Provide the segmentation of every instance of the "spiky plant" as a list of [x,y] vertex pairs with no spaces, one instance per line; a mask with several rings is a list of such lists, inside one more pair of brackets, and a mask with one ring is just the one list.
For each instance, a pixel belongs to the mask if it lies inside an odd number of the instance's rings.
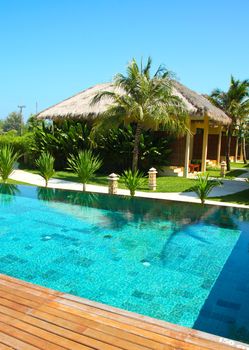
[[40,156],[36,161],[36,165],[38,169],[39,175],[43,177],[45,181],[45,185],[47,188],[49,179],[54,175],[54,162],[55,160],[53,156],[48,152],[43,152]]
[[9,145],[5,145],[0,148],[0,175],[4,183],[6,183],[9,176],[10,176],[14,169],[14,165],[20,156],[20,153],[14,151],[13,147]]
[[69,168],[77,174],[80,181],[83,185],[83,191],[87,190],[86,189],[86,184],[93,175],[98,171],[102,164],[102,160],[98,156],[94,155],[92,151],[90,150],[84,150],[86,151],[81,151],[76,155],[70,155],[68,162]]
[[130,191],[130,195],[133,196],[135,195],[135,191],[145,183],[145,181],[144,174],[138,171],[139,170],[133,171],[130,168],[129,170],[125,170],[122,175],[122,179],[124,180],[125,185]]
[[218,186],[222,186],[222,182],[216,179],[210,179],[209,174],[204,175],[200,174],[198,174],[197,177],[197,184],[191,188],[189,190],[195,192],[201,201],[201,204],[204,205],[205,201],[207,198],[212,189]]

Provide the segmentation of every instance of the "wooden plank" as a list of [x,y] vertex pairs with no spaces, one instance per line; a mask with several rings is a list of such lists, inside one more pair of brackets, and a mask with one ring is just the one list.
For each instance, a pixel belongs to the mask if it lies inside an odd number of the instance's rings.
[[10,348],[21,350],[38,350],[41,348],[38,348],[20,340],[16,338],[4,333],[0,331],[0,336],[1,342],[3,342],[6,346],[10,346]]
[[[169,329],[169,335],[175,337],[180,340],[185,340],[191,343],[200,345],[203,342],[207,347],[210,341],[210,349],[214,348],[213,347],[213,341],[217,342],[217,337],[215,336],[180,326],[171,324],[167,322],[158,320],[145,316],[140,315],[123,310],[115,308],[75,296],[67,294],[60,293],[49,289],[45,289],[45,292],[51,292],[52,296],[49,297],[50,300],[54,300],[53,295],[56,299],[56,295],[62,303],[64,299],[74,301],[79,304],[92,307],[93,313],[101,311],[101,315],[111,318],[119,319],[123,316],[134,319],[140,321],[138,322],[145,320],[146,322],[139,324],[139,328],[140,327],[148,329],[148,326],[151,330],[151,325],[153,325],[153,332],[160,333],[160,328],[164,336]],[[21,286],[27,287],[28,284],[30,288],[28,292],[35,290],[35,296],[38,297],[39,293],[36,292],[44,293],[44,288],[39,286],[35,285],[3,275],[4,276],[4,280],[9,281],[11,285],[16,283],[18,288]],[[219,348],[223,349],[224,347],[221,343]],[[128,321],[126,317],[126,319],[122,319],[122,322]],[[91,312],[91,310],[87,308],[87,312]],[[106,311],[108,312],[106,314],[102,313]],[[154,326],[159,326],[159,328]]]
[[[56,313],[58,314],[57,310],[53,308],[50,310],[46,308],[48,307],[44,305],[43,307],[45,307],[47,312]],[[124,328],[124,325],[121,323],[119,323],[119,328],[122,329]],[[127,337],[129,328],[126,327],[127,334],[124,335],[126,339]],[[135,330],[135,334],[140,334],[140,330]],[[159,339],[161,340],[160,343],[165,342],[165,339],[163,338]],[[160,345],[158,344],[154,347],[157,348],[155,349],[160,348]],[[25,296],[28,298],[29,298],[28,293],[25,292]],[[68,313],[65,313],[64,317],[68,317]],[[101,319],[101,322],[103,323],[106,321]],[[175,346],[176,341],[174,339],[173,342]],[[82,320],[80,319],[77,320],[80,322],[82,322]],[[118,323],[115,323],[115,327],[113,328],[117,328],[116,325]],[[185,348],[185,346],[186,345],[182,344],[183,348]],[[169,339],[169,346],[171,341]],[[85,316],[89,317],[88,316],[87,313]],[[196,347],[193,347],[193,349],[196,349]],[[16,294],[16,289],[14,291]],[[71,315],[70,318],[72,319]],[[91,319],[95,319],[95,316],[94,318]],[[36,299],[38,298],[36,297],[35,297]],[[111,325],[113,324],[112,322]],[[158,343],[158,339],[157,342]],[[152,348],[154,348],[153,346]],[[134,334],[134,331],[133,332]]]
[[[179,344],[179,343],[177,344],[177,342],[174,338],[171,342],[171,340],[169,340],[169,345],[172,344],[175,346],[176,345],[180,345]],[[183,344],[183,346],[182,344],[183,348],[187,348],[190,349],[190,345],[187,345]],[[160,340],[165,342],[165,339],[164,338],[160,338],[162,339]],[[212,349],[213,348],[213,344],[210,348]],[[138,332],[136,331],[136,333],[140,333]],[[197,348],[195,347],[193,346],[193,348]],[[196,347],[199,348],[199,347],[200,346]],[[123,324],[122,327],[123,329]],[[56,311],[57,313],[57,310]],[[147,335],[148,337],[148,334]]]
[[[58,317],[53,314],[57,311],[53,309],[49,310],[52,314],[39,311],[31,311],[28,307],[23,305],[17,304],[13,301],[4,298],[0,298],[0,311],[4,312],[17,317],[17,311],[13,314],[12,310],[18,310],[19,314],[29,312],[29,314],[46,321],[51,325],[51,323],[76,332],[82,332],[88,327],[89,329],[99,331],[98,338],[103,336],[108,337],[111,335],[115,335],[118,339],[119,345],[123,339],[127,340],[131,343],[133,343],[133,349],[140,348],[136,345],[149,346],[150,350],[151,349],[159,350],[164,348],[164,345],[156,342],[151,341],[142,337],[138,335],[134,335],[115,328],[106,326],[100,323],[94,321],[90,321],[81,317],[80,319],[80,323],[74,323],[72,318],[70,316],[70,321],[64,318],[68,318],[67,313],[63,314],[63,318]],[[96,338],[97,333],[93,336],[90,330],[87,333]],[[27,318],[25,316],[21,319],[27,321]],[[28,305],[28,300],[26,300],[26,304]],[[12,296],[14,301],[15,296]],[[83,322],[84,326],[81,326]],[[122,325],[119,326],[122,328]]]
[[[108,319],[107,322],[110,326],[114,326],[113,329],[117,328],[121,330],[125,328],[126,332],[123,336],[124,338],[129,340],[129,331],[132,331],[131,335],[135,335],[139,334],[141,336],[147,339],[143,343],[144,346],[146,346],[150,339],[151,340],[150,345],[152,349],[157,349],[159,350],[163,343],[165,343],[165,337],[157,337],[157,340],[152,338],[156,338],[152,332],[150,336],[149,333],[144,335],[144,331],[141,335],[141,330],[136,328],[130,328],[119,322],[114,322]],[[77,318],[73,318],[68,312],[64,312],[63,314],[58,312],[57,307],[51,309],[51,302],[48,306],[45,304],[39,307],[39,311],[44,311],[50,313],[54,315],[59,315],[61,317],[66,317],[66,319],[70,319],[71,322],[76,320],[80,324],[84,319],[84,325],[88,319],[92,320],[96,320],[96,316],[92,316],[84,313],[85,319],[82,318],[83,313],[81,312],[80,317],[76,311]],[[168,339],[168,345],[171,346],[181,345],[183,349],[187,349],[191,350],[192,349],[196,350],[199,347],[184,344],[179,342],[175,339]],[[14,301],[12,305],[8,304],[10,306],[15,307],[20,311],[20,307]],[[106,320],[101,317],[99,324],[105,324]],[[31,311],[30,309],[29,313],[37,316],[37,312]],[[6,304],[3,298],[0,302],[0,304]],[[89,320],[87,326],[91,327]],[[113,330],[109,333],[113,334]],[[59,304],[59,310],[61,307]],[[153,340],[155,341],[153,345]],[[97,324],[95,321],[95,325]]]
[[[73,341],[67,338],[68,333],[64,337],[59,336],[53,332],[53,330],[49,331],[45,331],[40,328],[24,322],[8,315],[0,313],[0,322],[3,322],[10,326],[12,325],[20,331],[22,332],[26,332],[28,335],[38,337],[42,339],[46,339],[49,343],[49,347],[46,345],[45,349],[57,350],[61,349],[65,349],[72,350],[70,349],[79,350],[83,350],[91,348],[101,350],[117,350],[121,348],[95,340],[90,338],[82,336],[80,340],[84,340],[83,344]],[[43,346],[42,342],[40,346]]]
[[[61,350],[65,349],[64,347],[60,347],[52,343],[45,338],[41,338],[33,335],[29,333],[15,327],[10,324],[1,321],[0,319],[0,331],[13,338],[15,338],[25,343],[26,343],[27,347],[23,349],[34,349],[51,350]],[[0,340],[2,341],[1,337]],[[17,349],[19,349],[18,346]]]
[[[0,320],[1,318],[1,314],[8,315],[16,319],[22,319],[27,325],[34,325],[42,329],[58,335],[69,340],[72,340],[83,345],[92,342],[96,349],[98,348],[103,349],[105,348],[105,343],[109,344],[108,348],[113,349],[113,346],[121,347],[123,349],[130,349],[131,347],[135,350],[149,350],[149,348],[142,347],[126,340],[121,339],[114,336],[105,334],[96,330],[93,330],[86,327],[81,326],[79,333],[75,331],[71,331],[63,327],[58,326],[50,322],[46,322],[46,321],[35,318],[29,315],[26,315],[23,317],[22,313],[6,307],[0,306]],[[89,336],[98,341],[92,341],[86,338]],[[77,345],[73,347],[73,349],[77,349]],[[70,350],[73,344],[68,344],[70,345]],[[99,341],[103,342],[100,345]],[[63,347],[65,344],[63,341]],[[84,335],[80,334],[83,333]]]
[[16,350],[14,348],[7,345],[1,342],[0,343],[0,349],[3,350]]
[[83,349],[114,350],[120,349],[127,350],[157,350],[176,349],[193,350],[206,349],[225,350],[234,348],[249,349],[248,345],[233,341],[234,346],[221,343],[221,338],[191,329],[186,328],[123,310],[115,308],[95,302],[28,283],[5,275],[0,275],[0,349],[6,350],[13,349],[24,350],[45,349],[53,350],[62,349],[79,350]]
[[[80,322],[80,317],[82,316],[87,319],[94,320],[100,323],[103,323],[109,326],[123,330],[127,333],[138,334],[143,337],[151,340],[158,343],[164,344],[166,343],[174,347],[178,347],[182,349],[195,350],[200,350],[200,344],[192,344],[189,342],[185,342],[186,336],[180,334],[175,337],[167,331],[164,335],[153,332],[153,330],[139,328],[132,324],[128,322],[121,322],[117,319],[105,318],[104,317],[81,311],[80,314],[74,310],[59,304],[55,304],[54,313],[55,314],[62,317],[61,311],[65,311],[66,318],[74,319],[75,322]],[[207,346],[203,343],[203,349],[213,349],[213,343],[211,343],[209,348],[207,341]],[[45,305],[40,308],[41,311],[48,312],[50,311],[46,305]],[[69,317],[68,314],[72,314]]]
[[[87,310],[87,312],[93,311],[94,313],[96,312],[101,314],[102,315],[112,319],[113,317],[116,319],[121,319],[122,325],[121,323],[121,328],[125,328],[123,323],[127,322],[127,317],[123,318],[122,315],[117,314],[113,311],[111,314],[114,313],[114,316],[110,315],[110,313],[111,312],[107,312],[104,310],[100,309],[96,309],[91,306],[89,307],[88,305],[82,304],[82,300],[77,297],[71,296],[69,296],[69,301],[65,301],[63,297],[64,297],[64,293],[61,298],[57,293],[53,293],[54,298],[58,298],[56,299],[57,301],[59,297],[60,302],[65,303],[70,303],[70,306],[75,306],[77,309],[79,306],[82,313],[82,307]],[[158,342],[161,343],[165,342],[165,338],[156,336],[156,334],[152,333],[151,332],[151,337],[147,332],[145,336],[143,331],[142,336],[147,338]],[[169,339],[169,345],[179,345],[181,344],[177,343],[177,339],[182,340],[184,340],[184,336],[180,333],[174,333],[173,335],[173,340]],[[39,298],[38,293],[40,296],[41,288],[42,287],[38,288],[35,285],[35,296],[32,295],[32,299],[38,300],[37,299]],[[173,332],[170,329],[170,334],[166,334],[164,328],[163,331],[164,329],[163,336],[169,335],[168,336],[172,337],[171,333]],[[7,285],[12,287],[13,289],[14,285],[12,279],[9,284],[7,281]],[[193,349],[194,350],[199,348],[195,346],[195,344],[190,348],[190,343],[188,347],[188,349]],[[137,334],[141,333],[141,331],[135,330],[131,332]],[[18,286],[15,289],[21,290],[21,287],[18,282]],[[28,284],[26,284],[24,289],[24,293],[28,292],[26,285]],[[182,345],[184,350],[188,346],[184,344],[183,344]],[[84,314],[88,319],[91,315],[85,314]],[[147,329],[151,330],[151,325],[148,325]],[[103,323],[107,322],[101,318],[101,322]],[[126,328],[127,333],[130,329],[126,327]],[[75,298],[78,302],[73,302]],[[69,309],[70,314],[73,311]],[[53,298],[49,298],[49,300],[53,300]],[[212,348],[213,344],[210,348],[211,350]],[[61,306],[58,307],[61,309]],[[144,323],[141,324],[144,326]],[[188,342],[191,343],[191,340]],[[28,298],[28,294],[24,294],[27,295]],[[73,298],[72,302],[71,298]],[[78,303],[79,299],[80,303]],[[109,323],[108,323],[110,326],[110,321]],[[128,320],[128,324],[130,323]],[[111,323],[112,327],[113,323]],[[175,335],[176,339],[174,339]],[[52,305],[51,302],[50,305]],[[127,314],[130,315],[130,313]],[[95,315],[94,318],[96,318]],[[137,324],[136,320],[135,321]],[[115,325],[117,324],[116,322]]]

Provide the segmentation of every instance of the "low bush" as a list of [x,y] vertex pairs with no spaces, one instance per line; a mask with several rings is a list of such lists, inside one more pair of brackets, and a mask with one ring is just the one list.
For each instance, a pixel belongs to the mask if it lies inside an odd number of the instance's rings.
[[70,155],[68,162],[69,168],[76,173],[79,179],[83,185],[83,190],[84,192],[86,188],[86,184],[89,180],[95,173],[97,171],[98,171],[102,164],[102,160],[98,156],[94,155],[92,151],[90,150],[84,150],[86,151],[81,151],[76,155]]
[[0,175],[3,182],[6,183],[8,179],[9,175],[10,176],[14,169],[14,165],[20,156],[20,154],[19,152],[15,152],[12,146],[8,145],[4,145],[0,147]]
[[45,181],[45,185],[47,188],[49,179],[54,175],[54,159],[52,155],[51,155],[47,152],[43,152],[40,156],[36,161],[36,165],[38,169],[39,175],[43,177]]
[[135,196],[135,192],[137,189],[145,184],[145,178],[143,173],[141,173],[138,171],[133,172],[133,171],[129,169],[130,170],[125,170],[122,175],[122,180],[123,178],[126,187],[130,190],[130,194],[132,197]]
[[10,146],[12,147],[14,152],[17,152],[21,154],[21,157],[19,158],[19,162],[23,164],[30,165],[34,164],[34,151],[33,153],[34,141],[33,134],[31,133],[27,133],[22,136],[17,136],[15,131],[10,131],[1,135],[0,136],[0,148],[4,146]]

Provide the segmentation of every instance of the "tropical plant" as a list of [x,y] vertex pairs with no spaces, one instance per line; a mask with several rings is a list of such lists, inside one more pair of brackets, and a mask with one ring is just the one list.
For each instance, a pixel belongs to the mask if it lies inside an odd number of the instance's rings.
[[102,161],[97,154],[95,156],[91,150],[84,150],[86,151],[81,151],[76,155],[71,154],[68,160],[68,162],[69,168],[77,174],[79,179],[83,185],[83,191],[85,191],[87,181],[94,175],[96,171],[98,171],[102,164]]
[[6,183],[8,178],[13,171],[15,162],[17,161],[20,156],[20,154],[19,153],[14,151],[13,147],[9,145],[5,145],[0,148],[0,175],[4,183]]
[[241,103],[234,103],[234,114],[236,118],[236,123],[235,128],[237,133],[237,137],[240,139],[241,143],[243,160],[244,164],[247,164],[246,147],[246,137],[249,130],[249,99],[247,99]]
[[186,118],[186,111],[181,99],[173,94],[172,79],[172,74],[160,65],[155,74],[151,77],[151,65],[153,61],[149,58],[144,68],[142,64],[140,69],[137,63],[133,58],[127,69],[127,77],[119,73],[114,79],[114,91],[102,91],[96,94],[91,104],[99,103],[103,98],[108,98],[112,101],[107,110],[100,114],[95,124],[93,131],[93,136],[96,134],[102,134],[104,130],[108,130],[119,127],[121,125],[129,125],[133,124],[135,128],[133,149],[132,170],[136,171],[138,167],[139,151],[142,130],[157,130],[161,127],[177,133],[184,133],[187,131]]
[[235,128],[238,123],[238,106],[242,106],[243,104],[248,103],[249,91],[249,80],[240,81],[231,76],[230,86],[227,92],[217,89],[213,90],[209,98],[212,103],[223,110],[231,119],[232,121],[228,128],[227,133],[226,156],[227,170],[230,171],[230,157],[231,139]]
[[32,150],[34,141],[32,133],[25,133],[24,135],[20,136],[16,135],[16,132],[10,131],[9,131],[0,136],[0,148],[7,145],[11,146],[13,148],[14,152],[19,153],[22,155],[19,159],[18,161],[21,163],[29,163],[31,164],[33,160],[33,152]]
[[36,165],[38,169],[39,175],[43,177],[45,181],[45,185],[47,188],[49,179],[54,175],[54,158],[51,154],[47,152],[43,152],[36,161]]
[[132,171],[130,168],[129,170],[125,170],[122,175],[122,178],[124,182],[126,187],[130,190],[130,195],[133,196],[135,195],[135,191],[145,183],[145,179],[144,174],[138,171],[139,170]]
[[90,133],[90,129],[86,123],[79,122],[68,120],[64,120],[61,122],[53,122],[53,128],[47,128],[44,123],[40,123],[38,126],[34,126],[34,141],[33,152],[38,156],[43,152],[49,152],[55,159],[55,168],[60,170],[65,168],[67,165],[67,159],[71,153],[72,154],[76,155],[79,150],[89,148],[90,146],[90,141],[89,137]]
[[[96,149],[103,160],[104,166],[104,170],[110,172],[116,171],[121,172],[131,167],[132,161],[132,153],[134,142],[134,125],[110,130],[108,134],[99,135],[96,145]],[[160,135],[160,138],[157,133],[143,130],[140,140],[140,158],[138,164],[140,170],[147,172],[150,167],[155,166],[158,168],[168,164],[169,155],[171,151],[169,145],[172,137]],[[113,164],[115,164],[115,169],[113,169]]]
[[201,204],[204,205],[205,201],[207,198],[212,189],[218,186],[222,186],[222,182],[216,179],[210,179],[209,174],[204,175],[200,174],[198,174],[197,177],[197,184],[191,188],[189,190],[195,192],[201,201]]

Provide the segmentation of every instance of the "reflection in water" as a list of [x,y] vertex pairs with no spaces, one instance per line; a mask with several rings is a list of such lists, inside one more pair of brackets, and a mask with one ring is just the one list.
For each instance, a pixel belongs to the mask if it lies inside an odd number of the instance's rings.
[[[248,242],[248,221],[241,228],[242,220],[249,214],[247,210],[187,203],[115,196],[24,186],[17,186],[4,185],[0,197],[17,198],[2,210],[1,243],[1,252],[0,267],[2,272],[42,285],[158,318],[192,327],[211,291],[218,290],[213,287],[220,275],[226,276],[220,281],[221,293],[217,293],[217,298],[210,300],[211,313],[215,304],[219,311],[213,313],[214,318],[208,319],[208,323],[213,325],[215,319],[224,323],[229,309],[231,313],[237,312],[236,305],[240,304],[247,323],[236,324],[236,332],[245,332],[241,327],[248,323],[249,310],[246,314],[248,302],[248,277],[245,272],[249,265]],[[241,296],[244,289],[245,293],[243,304]],[[228,269],[224,268],[225,262],[229,262]],[[209,330],[206,324],[203,330]]]
[[37,195],[38,199],[40,199],[46,201],[53,201],[55,197],[55,190],[52,188],[38,187],[37,190]]
[[7,184],[4,183],[0,184],[0,203],[3,204],[8,204],[12,202],[15,198],[15,194],[16,195],[21,192],[20,191],[18,187],[16,185],[12,184]]

